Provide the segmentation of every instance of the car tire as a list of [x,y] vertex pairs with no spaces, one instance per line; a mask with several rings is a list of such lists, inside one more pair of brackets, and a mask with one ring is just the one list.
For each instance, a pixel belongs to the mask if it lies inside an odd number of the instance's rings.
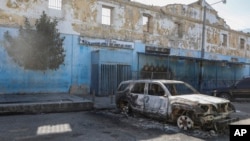
[[218,96],[220,97],[228,100],[231,100],[231,95],[227,93],[222,93]]
[[129,102],[124,101],[120,101],[119,104],[119,109],[121,113],[127,116],[129,116],[131,113],[131,109],[128,103]]
[[186,130],[193,129],[194,125],[194,123],[191,117],[187,115],[182,115],[178,117],[177,120],[177,126],[181,129]]

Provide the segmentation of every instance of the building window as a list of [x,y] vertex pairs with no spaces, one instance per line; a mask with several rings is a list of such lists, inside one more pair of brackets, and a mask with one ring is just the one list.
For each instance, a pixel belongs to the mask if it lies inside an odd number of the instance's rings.
[[49,4],[48,7],[52,9],[61,10],[62,4],[62,0],[49,0]]
[[152,16],[148,14],[143,14],[142,19],[143,17],[142,21],[143,19],[143,32],[153,33],[153,23]]
[[149,32],[149,16],[143,15],[143,32]]
[[240,49],[244,49],[245,45],[245,40],[241,38],[240,41]]
[[223,38],[222,46],[227,46],[227,34],[222,34]]
[[177,32],[177,36],[180,38],[184,37],[183,36],[183,25],[180,23],[176,22],[175,25],[176,23]]
[[112,17],[111,16],[112,8],[108,7],[102,7],[102,24],[107,25],[111,25],[111,19]]

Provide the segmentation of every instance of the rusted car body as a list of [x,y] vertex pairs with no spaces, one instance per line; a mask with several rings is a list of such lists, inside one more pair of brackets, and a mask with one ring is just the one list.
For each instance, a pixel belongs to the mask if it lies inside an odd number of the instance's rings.
[[121,82],[117,89],[116,96],[116,102],[117,108],[121,110],[121,112],[126,114],[135,113],[140,113],[153,118],[162,119],[168,122],[176,122],[179,128],[186,130],[198,127],[209,129],[217,129],[219,125],[225,124],[237,120],[229,117],[231,113],[235,112],[235,109],[231,102],[225,99],[201,94],[188,84],[184,82],[180,81],[170,80],[129,80]]

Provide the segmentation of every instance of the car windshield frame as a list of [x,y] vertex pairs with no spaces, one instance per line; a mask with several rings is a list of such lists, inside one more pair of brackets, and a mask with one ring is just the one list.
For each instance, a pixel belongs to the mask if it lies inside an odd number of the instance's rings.
[[118,92],[126,90],[131,84],[130,82],[123,82],[125,83],[121,83],[118,87],[117,90]]
[[197,90],[190,85],[186,83],[163,83],[164,85],[168,90],[170,95],[173,96],[189,95],[196,94],[200,94]]

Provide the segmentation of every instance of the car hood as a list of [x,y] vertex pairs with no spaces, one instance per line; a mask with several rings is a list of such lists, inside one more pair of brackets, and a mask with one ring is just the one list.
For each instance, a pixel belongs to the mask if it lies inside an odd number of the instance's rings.
[[229,101],[225,99],[212,96],[205,95],[201,94],[193,94],[189,95],[185,95],[177,96],[173,96],[171,101],[174,102],[182,102],[186,103],[191,104],[190,102],[198,104],[212,104],[214,105],[224,103],[228,103]]

